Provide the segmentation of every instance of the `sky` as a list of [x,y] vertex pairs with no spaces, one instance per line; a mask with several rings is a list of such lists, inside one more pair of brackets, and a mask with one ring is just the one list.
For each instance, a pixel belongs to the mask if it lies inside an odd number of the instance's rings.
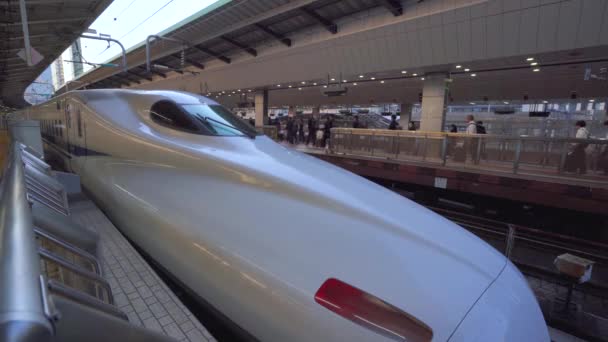
[[[119,40],[127,50],[145,40],[148,35],[156,34],[166,29],[214,3],[220,0],[114,0],[112,4],[104,11],[90,27],[99,33],[108,34],[113,38]],[[108,42],[82,39],[82,55],[86,61],[93,63],[104,63],[122,52],[116,44],[112,44],[108,50]]]

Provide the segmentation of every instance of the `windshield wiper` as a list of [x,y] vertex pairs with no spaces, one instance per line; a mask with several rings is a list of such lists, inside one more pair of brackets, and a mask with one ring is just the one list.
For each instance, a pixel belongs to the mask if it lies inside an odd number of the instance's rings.
[[238,131],[242,133],[252,139],[256,138],[255,137],[255,135],[238,128],[215,119],[205,116],[201,118],[206,121],[211,121],[213,122]]

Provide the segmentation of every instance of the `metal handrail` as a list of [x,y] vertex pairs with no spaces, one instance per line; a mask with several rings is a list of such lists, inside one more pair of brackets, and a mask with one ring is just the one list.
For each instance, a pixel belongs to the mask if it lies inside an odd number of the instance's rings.
[[[608,150],[608,139],[557,138],[482,134],[389,130],[375,129],[332,128],[329,152],[339,154],[360,155],[369,157],[418,161],[446,166],[489,169],[516,174],[551,176],[547,171],[554,170],[553,174],[567,177],[582,178],[573,169],[580,169],[582,175],[585,168],[597,175],[606,168],[606,158]],[[570,157],[581,144],[586,144],[584,160],[580,155]],[[571,175],[564,175],[564,171],[568,171]],[[372,153],[368,152],[373,143]],[[593,179],[593,181],[604,181],[601,179]]]
[[44,299],[41,289],[40,276],[41,272],[33,228],[33,223],[26,194],[24,168],[20,148],[14,144],[0,183],[0,212],[0,280],[0,335],[0,340],[13,341],[41,340],[50,339],[53,333],[53,329],[45,311]]

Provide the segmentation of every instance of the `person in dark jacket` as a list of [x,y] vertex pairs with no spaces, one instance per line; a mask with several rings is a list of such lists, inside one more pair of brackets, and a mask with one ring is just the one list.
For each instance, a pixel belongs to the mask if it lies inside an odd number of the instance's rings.
[[409,122],[408,125],[408,130],[411,131],[416,131],[416,126],[414,122]]
[[330,116],[328,116],[324,125],[322,147],[325,147],[327,143],[327,140],[330,139],[331,133],[331,129],[333,126],[333,121]]
[[477,121],[476,124],[477,134],[487,134],[485,126],[484,126],[482,121]]
[[313,147],[316,143],[316,132],[317,130],[316,125],[316,121],[314,117],[315,116],[311,116],[308,121],[308,134],[306,144],[309,145],[312,141]]
[[294,122],[292,117],[288,117],[286,125],[286,131],[287,139],[288,143],[293,144],[294,140]]
[[396,115],[392,115],[391,117],[391,121],[388,128],[390,130],[397,130],[399,125],[398,124],[396,120]]
[[298,143],[303,143],[305,142],[304,133],[304,123],[302,119],[299,119],[298,126]]
[[456,125],[455,124],[451,124],[450,129],[450,133],[458,133],[458,129]]
[[361,125],[359,121],[359,117],[357,116],[355,116],[354,119],[353,126],[351,127],[356,128],[361,128]]

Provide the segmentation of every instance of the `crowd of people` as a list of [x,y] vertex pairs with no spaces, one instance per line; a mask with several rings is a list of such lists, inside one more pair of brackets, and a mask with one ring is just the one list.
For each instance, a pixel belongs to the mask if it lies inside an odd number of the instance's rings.
[[319,147],[325,147],[331,135],[331,130],[334,126],[333,118],[331,116],[327,116],[324,122],[320,123],[320,119],[318,119],[314,116],[310,116],[306,121],[301,118],[296,119],[292,117],[288,117],[284,128],[281,123],[281,122],[278,118],[273,120],[271,118],[271,124],[277,128],[278,136],[279,141],[285,141],[291,144],[304,144]]
[[[335,126],[332,116],[328,115],[324,119],[309,115],[308,119],[288,117],[283,127],[281,121],[277,118],[269,122],[277,128],[279,140],[294,144],[301,144],[322,148],[326,147],[331,136],[331,129]],[[467,115],[466,124],[463,128],[463,133],[473,137],[453,137],[448,140],[447,153],[454,161],[464,162],[468,159],[475,163],[486,156],[486,141],[477,135],[484,134],[489,134],[482,121],[476,121],[473,115]],[[588,156],[591,152],[590,144],[585,141],[570,143],[563,167],[564,172],[583,174],[587,172]],[[608,175],[608,145],[601,148],[597,160],[597,167]],[[587,127],[586,121],[576,121],[576,139],[586,140],[592,137]],[[403,130],[396,116],[392,115],[388,130]],[[368,127],[365,123],[360,121],[359,116],[354,116],[351,127],[359,129]],[[459,129],[454,123],[448,127],[448,133],[459,133]],[[414,122],[408,122],[407,130],[416,131],[416,126]],[[608,129],[608,120],[603,123]]]

